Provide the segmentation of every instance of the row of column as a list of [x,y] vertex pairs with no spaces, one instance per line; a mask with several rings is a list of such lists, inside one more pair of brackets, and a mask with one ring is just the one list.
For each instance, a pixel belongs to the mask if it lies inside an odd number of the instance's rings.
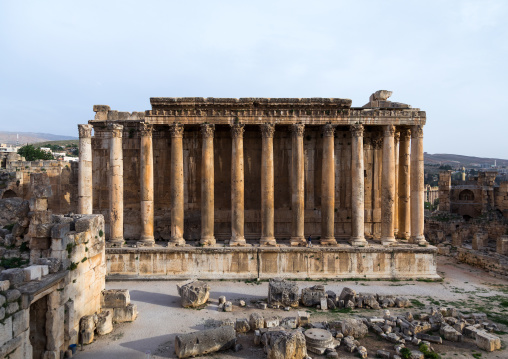
[[[384,125],[383,130],[381,201],[381,242],[386,245],[395,243],[395,231],[399,238],[408,239],[413,243],[426,244],[423,234],[424,214],[423,130],[419,125],[400,131],[400,143],[398,147],[395,125]],[[109,123],[110,141],[109,177],[110,199],[110,243],[120,246],[123,242],[123,184],[122,125]],[[261,245],[276,245],[274,234],[274,169],[273,138],[275,128],[273,124],[262,124],[261,128],[262,138],[261,179]],[[360,123],[350,126],[351,135],[352,216],[350,244],[357,246],[367,245],[364,233],[364,160],[363,141],[364,127]],[[304,124],[293,124],[291,128],[292,143],[291,198],[292,221],[290,242],[293,247],[306,245],[304,234],[304,152],[303,144]],[[152,125],[141,123],[140,173],[142,234],[138,244],[148,246],[154,245],[154,214]],[[243,142],[244,124],[231,125],[232,145],[231,190],[231,219],[232,229],[231,246],[246,246],[244,234],[244,171]],[[214,124],[202,124],[201,213],[201,244],[206,246],[215,245],[214,228],[214,165],[213,150]],[[183,124],[170,125],[171,141],[171,237],[169,242],[173,245],[183,245],[184,219]],[[322,170],[322,222],[321,245],[333,245],[337,243],[334,234],[335,190],[334,125],[327,124],[322,127],[323,141]],[[80,155],[78,193],[79,202],[78,207],[79,213],[92,213],[91,125],[79,125],[80,141]]]

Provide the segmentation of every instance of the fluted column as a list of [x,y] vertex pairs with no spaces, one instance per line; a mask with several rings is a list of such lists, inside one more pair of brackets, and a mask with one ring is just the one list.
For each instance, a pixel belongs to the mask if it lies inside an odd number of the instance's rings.
[[373,166],[372,207],[372,235],[374,239],[381,239],[381,226],[382,218],[381,214],[382,182],[382,157],[383,137],[380,132],[377,131],[372,134],[371,140],[373,149]]
[[79,161],[78,184],[78,214],[92,214],[93,210],[92,193],[93,195],[92,176],[92,157],[91,134],[93,126],[88,124],[78,124],[79,138]]
[[322,184],[321,188],[322,192],[321,197],[321,238],[320,243],[323,245],[333,245],[337,244],[334,234],[335,204],[335,172],[334,149],[334,134],[335,128],[332,124],[323,125],[323,144],[322,167]]
[[394,235],[397,239],[398,231],[398,214],[399,206],[398,193],[399,171],[399,152],[400,132],[395,132],[394,141],[394,157],[395,171],[394,175],[395,179],[395,183],[394,188],[395,188],[394,203]]
[[364,127],[360,124],[355,124],[350,127],[352,136],[351,147],[352,154],[351,163],[352,189],[352,195],[351,199],[352,203],[352,214],[351,233],[350,244],[354,246],[366,246],[367,242],[364,235],[365,230],[364,223],[364,166],[363,139]]
[[183,138],[184,126],[180,124],[174,124],[170,126],[171,142],[171,226],[171,236],[168,245],[184,245],[185,241],[183,237],[184,229],[184,180],[183,157]]
[[200,243],[203,245],[215,245],[216,241],[214,235],[214,152],[213,145],[214,129],[214,125],[210,124],[201,124],[202,142],[202,154],[201,177],[201,238]]
[[292,165],[291,177],[292,199],[292,223],[291,246],[306,246],[306,241],[304,235],[304,170],[304,153],[303,144],[304,124],[291,124],[292,142]]
[[230,246],[246,246],[246,241],[244,235],[244,167],[243,144],[244,125],[240,124],[235,124],[231,126],[232,146],[231,182],[231,220],[232,236],[230,242]]
[[399,157],[398,204],[398,229],[397,238],[407,240],[410,236],[410,218],[411,214],[410,207],[410,155],[411,133],[410,129],[403,129],[400,134]]
[[392,125],[385,125],[383,133],[383,153],[382,176],[382,209],[381,240],[383,245],[389,245],[395,243],[394,230],[394,218],[395,196],[395,176],[394,145],[394,141],[395,127]]
[[261,175],[261,209],[262,235],[260,241],[260,245],[265,245],[276,246],[276,240],[274,236],[274,164],[273,143],[273,139],[275,128],[274,124],[261,124],[262,142]]
[[145,123],[140,123],[141,142],[140,145],[140,171],[141,219],[142,227],[140,240],[137,244],[144,246],[153,246],[155,241],[154,240],[154,196],[153,151],[152,136],[153,126]]
[[123,227],[124,210],[123,201],[124,190],[123,181],[123,161],[122,138],[123,126],[118,124],[108,123],[108,129],[110,132],[109,155],[109,175],[108,179],[109,185],[109,205],[110,229],[109,242],[115,246],[122,246],[124,242]]
[[410,178],[411,188],[411,235],[410,239],[411,243],[416,243],[420,245],[427,245],[424,235],[424,164],[423,141],[423,129],[421,125],[412,126],[411,135],[411,174]]

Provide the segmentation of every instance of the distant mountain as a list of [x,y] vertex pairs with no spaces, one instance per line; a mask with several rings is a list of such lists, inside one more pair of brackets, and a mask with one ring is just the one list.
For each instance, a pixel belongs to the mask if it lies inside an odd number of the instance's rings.
[[494,158],[485,158],[469,156],[458,155],[452,154],[432,154],[424,153],[424,160],[425,164],[434,164],[445,165],[447,164],[453,166],[462,166],[467,167],[477,165],[494,165],[495,162],[497,166],[508,166],[508,160],[504,159]]
[[43,133],[23,132],[12,132],[0,131],[0,143],[12,144],[12,145],[16,144],[17,140],[17,135],[19,135],[18,143],[22,145],[28,143],[30,144],[35,143],[47,141],[52,141],[71,140],[78,139],[78,137],[66,136]]

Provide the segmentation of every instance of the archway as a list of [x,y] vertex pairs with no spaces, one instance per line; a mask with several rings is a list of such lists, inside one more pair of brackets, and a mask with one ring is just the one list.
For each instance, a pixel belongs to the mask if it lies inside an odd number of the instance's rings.
[[12,190],[8,190],[4,192],[2,196],[3,199],[7,198],[11,198],[18,197],[18,195]]
[[460,192],[459,196],[459,200],[464,201],[473,201],[474,199],[474,193],[470,190],[467,189]]

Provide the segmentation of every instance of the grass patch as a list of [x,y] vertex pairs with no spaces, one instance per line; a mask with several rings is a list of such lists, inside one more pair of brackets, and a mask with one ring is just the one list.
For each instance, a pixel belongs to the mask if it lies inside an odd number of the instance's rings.
[[411,302],[413,307],[418,308],[424,308],[425,306],[425,304],[416,299],[412,299],[410,300]]

